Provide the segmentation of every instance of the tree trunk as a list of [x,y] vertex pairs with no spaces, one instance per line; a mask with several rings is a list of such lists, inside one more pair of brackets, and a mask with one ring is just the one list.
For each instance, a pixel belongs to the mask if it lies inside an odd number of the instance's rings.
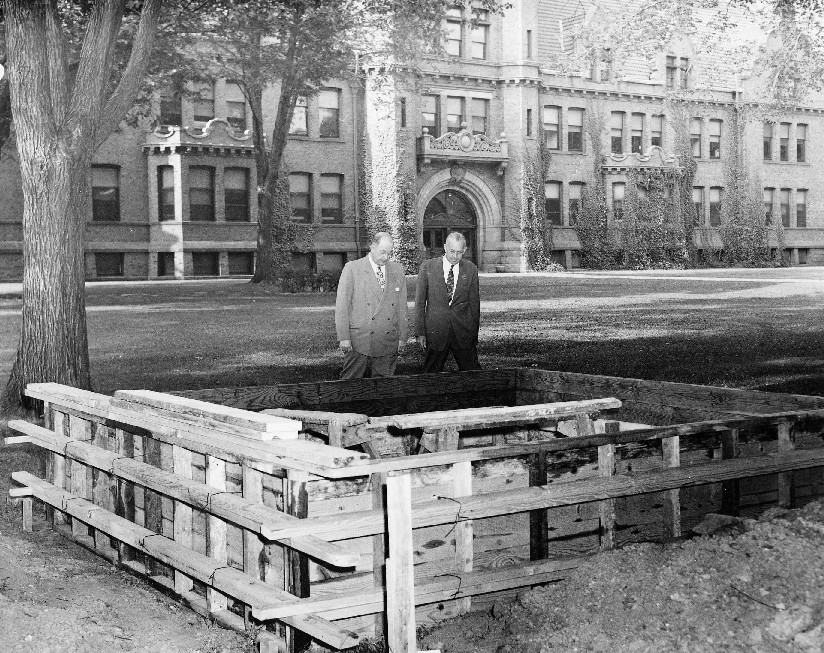
[[[5,74],[0,81],[0,159],[2,156],[2,149],[9,136],[12,122],[10,94],[9,89],[8,78]],[[6,66],[6,56],[3,52],[0,56],[0,65]]]

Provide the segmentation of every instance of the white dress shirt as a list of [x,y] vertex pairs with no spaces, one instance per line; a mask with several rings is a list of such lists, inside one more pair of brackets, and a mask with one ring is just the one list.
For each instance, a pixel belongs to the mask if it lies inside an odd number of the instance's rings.
[[445,256],[442,256],[444,280],[446,284],[448,277],[450,268],[453,268],[453,278],[454,282],[452,291],[452,295],[450,297],[450,304],[454,296],[455,289],[457,285],[458,276],[459,270],[459,263],[455,263],[454,268]]
[[380,268],[382,274],[384,279],[386,279],[386,273],[385,266],[378,266],[372,258],[371,254],[367,257],[372,267],[374,275],[375,274],[377,280],[378,276],[377,270]]

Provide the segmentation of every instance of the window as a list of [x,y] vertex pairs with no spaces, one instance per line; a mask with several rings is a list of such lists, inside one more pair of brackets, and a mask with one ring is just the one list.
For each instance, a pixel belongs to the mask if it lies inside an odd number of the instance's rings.
[[159,166],[157,170],[158,200],[158,217],[159,221],[171,221],[176,219],[175,210],[174,171],[173,166]]
[[526,59],[532,59],[533,55],[533,34],[532,30],[526,30],[526,50],[525,55]]
[[219,252],[192,252],[193,276],[219,276]]
[[289,130],[289,135],[302,136],[308,136],[307,101],[306,97],[301,96],[297,98],[292,117]]
[[666,87],[673,89],[676,87],[677,79],[677,67],[676,58],[673,56],[666,56]]
[[291,252],[291,267],[296,271],[301,272],[314,272],[316,264],[314,253],[305,253]]
[[310,174],[306,173],[291,173],[289,176],[289,183],[291,210],[291,216],[293,220],[307,223],[312,222],[311,198],[311,183]]
[[339,138],[339,104],[340,92],[336,89],[325,89],[320,91],[319,98],[320,138]]
[[96,274],[97,277],[124,277],[124,254],[119,252],[98,252],[94,254]]
[[446,35],[445,48],[446,54],[459,57],[462,56],[462,11],[460,7],[452,7],[446,10],[446,19],[444,28]]
[[625,196],[625,183],[613,183],[612,189],[613,191],[613,216],[615,220],[622,220],[623,216],[623,208]]
[[175,257],[174,252],[158,252],[157,257],[157,274],[159,277],[170,276],[174,276],[175,272]]
[[337,174],[322,174],[320,178],[321,194],[321,214],[322,222],[327,223],[342,223],[343,219],[343,199],[342,195],[343,183],[343,175]]
[[709,202],[710,226],[721,226],[721,216],[723,196],[723,189],[719,187],[710,187]]
[[321,272],[340,273],[345,265],[347,258],[346,253],[332,252],[324,252],[322,257],[319,262]]
[[790,189],[781,189],[780,194],[780,206],[782,225],[784,227],[790,227]]
[[228,270],[228,275],[233,275],[250,276],[254,274],[254,266],[255,256],[254,252],[228,252],[227,256]]
[[476,24],[471,30],[471,57],[474,59],[485,60],[487,57],[487,47],[489,31],[488,18],[488,11],[483,9],[473,9],[473,17]]
[[663,136],[664,116],[660,115],[652,116],[651,123],[651,135],[650,144],[653,146],[663,147]]
[[407,103],[406,98],[400,98],[400,116],[401,128],[407,128]]
[[212,84],[200,86],[193,104],[194,113],[193,117],[195,122],[208,122],[214,118],[214,90]]
[[699,118],[693,118],[691,122],[690,135],[690,141],[694,158],[700,158],[702,154],[701,139],[702,141],[702,120]]
[[560,190],[561,186],[560,182],[545,182],[545,204],[546,222],[551,225],[563,225],[561,210],[561,205]]
[[804,228],[808,225],[806,223],[807,211],[807,197],[808,191],[805,189],[798,189],[796,192],[796,226],[799,228]]
[[225,91],[226,93],[226,108],[227,122],[237,131],[245,131],[247,127],[246,112],[246,99],[240,86],[236,83],[227,83]]
[[191,166],[189,170],[189,189],[190,211],[190,221],[215,221],[214,202],[214,168],[203,166]]
[[631,152],[642,154],[643,152],[643,141],[644,119],[644,114],[637,113],[633,113],[631,117]]
[[600,74],[600,81],[609,81],[611,76],[611,65],[612,57],[610,48],[606,48],[601,51],[599,68]]
[[471,101],[472,113],[471,121],[473,133],[486,134],[488,125],[487,123],[488,115],[489,100],[473,98]]
[[790,123],[781,123],[779,127],[779,161],[789,161],[789,149]]
[[533,109],[526,109],[526,136],[530,138],[533,134],[532,124],[533,120]]
[[567,113],[567,128],[568,150],[574,152],[583,152],[583,123],[584,109],[570,108]]
[[249,179],[249,171],[245,168],[225,168],[224,176],[225,220],[235,222],[250,222]]
[[797,250],[798,254],[798,265],[804,265],[808,263],[808,256],[809,250],[806,248],[800,248]]
[[772,224],[772,220],[774,197],[774,188],[765,188],[763,192],[763,201],[765,217],[765,224],[769,225]]
[[163,94],[160,99],[160,123],[163,125],[178,126],[182,126],[181,97],[179,92]]
[[764,123],[763,132],[763,160],[772,160],[772,151],[773,129],[773,125],[770,123]]
[[796,162],[806,162],[806,150],[807,128],[807,124],[798,124],[796,127]]
[[612,112],[610,122],[611,144],[611,152],[619,154],[623,152],[623,141],[624,113],[622,112]]
[[436,138],[440,136],[440,97],[433,95],[424,95],[421,99],[421,109],[422,127],[427,129],[429,134]]
[[543,127],[545,134],[545,139],[546,147],[551,150],[560,150],[560,107],[552,106],[545,106],[543,109]]
[[112,166],[92,165],[92,221],[120,221],[119,175],[120,171],[118,166]]
[[464,120],[465,100],[463,97],[447,97],[446,122],[447,120],[447,131],[456,133],[461,131]]
[[679,85],[681,89],[687,89],[689,81],[688,75],[689,69],[689,58],[680,58],[680,62],[679,71],[680,74],[679,79]]
[[582,209],[582,197],[584,185],[583,183],[574,182],[569,184],[568,190],[569,202],[569,224],[572,225],[576,224]]
[[721,155],[721,137],[722,121],[720,120],[714,119],[709,121],[709,157],[712,159],[720,159]]
[[693,224],[698,226],[703,224],[704,208],[704,187],[693,187],[692,194],[694,209],[694,215]]

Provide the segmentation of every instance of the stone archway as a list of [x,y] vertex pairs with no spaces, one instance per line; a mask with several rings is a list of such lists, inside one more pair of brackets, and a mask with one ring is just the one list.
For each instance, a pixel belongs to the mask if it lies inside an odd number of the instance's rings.
[[475,224],[473,260],[481,266],[484,256],[484,251],[489,248],[496,249],[500,239],[500,228],[502,224],[502,213],[498,200],[484,179],[460,166],[454,166],[434,174],[422,187],[418,193],[417,212],[420,227],[422,233],[428,208],[433,199],[444,191],[454,191],[458,193],[461,201],[466,202],[474,214]]
[[477,219],[474,209],[465,194],[457,190],[447,189],[434,196],[427,205],[423,218],[422,232],[425,254],[427,258],[432,258],[442,256],[444,251],[444,243],[448,234],[456,230],[465,236],[467,244],[466,258],[477,263]]

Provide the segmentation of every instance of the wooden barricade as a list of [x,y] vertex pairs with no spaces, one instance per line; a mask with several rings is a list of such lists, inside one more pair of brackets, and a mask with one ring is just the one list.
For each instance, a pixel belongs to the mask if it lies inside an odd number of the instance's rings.
[[[650,427],[613,419],[626,410],[622,399],[574,395],[570,388],[525,389],[514,405],[383,415],[309,407],[272,408],[255,413],[157,393],[122,391],[110,398],[47,383],[29,387],[30,395],[46,402],[46,428],[18,421],[9,425],[22,434],[9,440],[33,442],[51,453],[47,480],[16,472],[14,494],[23,500],[23,527],[31,527],[32,497],[51,507],[53,524],[81,543],[169,587],[200,612],[240,630],[249,621],[277,626],[263,633],[261,647],[298,647],[306,636],[338,651],[353,646],[361,635],[385,632],[392,653],[416,653],[415,628],[424,619],[463,612],[490,595],[563,579],[580,564],[582,555],[622,544],[627,506],[655,497],[660,507],[646,515],[649,534],[656,519],[659,539],[678,537],[699,512],[685,502],[696,487],[721,486],[718,505],[732,512],[741,509],[747,478],[774,475],[779,479],[775,501],[788,506],[797,494],[799,477],[824,466],[824,449],[813,443],[822,433],[824,409],[795,407],[765,414],[746,411],[740,397],[719,393],[729,410],[707,409],[714,418]],[[626,382],[635,402],[647,390]],[[344,407],[365,406],[360,390]],[[697,391],[681,395],[698,411]],[[751,435],[757,433],[760,450],[746,449]],[[718,453],[693,457],[691,446]],[[526,404],[526,395],[543,402]],[[409,406],[396,396],[392,404]]]

